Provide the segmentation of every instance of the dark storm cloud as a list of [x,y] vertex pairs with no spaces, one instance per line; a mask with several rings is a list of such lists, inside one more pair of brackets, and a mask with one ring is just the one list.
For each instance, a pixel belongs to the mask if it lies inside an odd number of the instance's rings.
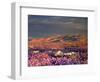
[[83,17],[70,17],[56,16],[43,16],[33,15],[29,15],[28,18],[28,35],[31,37],[42,37],[54,34],[72,34],[76,33],[79,34],[77,33],[82,34],[86,34],[87,32],[87,18]]

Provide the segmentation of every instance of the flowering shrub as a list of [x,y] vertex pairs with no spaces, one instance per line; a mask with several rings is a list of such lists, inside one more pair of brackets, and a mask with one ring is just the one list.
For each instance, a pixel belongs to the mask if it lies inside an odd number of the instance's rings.
[[41,53],[37,54],[29,54],[28,57],[28,65],[29,67],[34,66],[44,66],[57,65],[65,65],[78,64],[86,64],[87,62],[87,58],[85,57],[83,56],[85,55],[81,56],[76,54],[76,55],[67,56],[57,57],[52,56],[47,54],[48,53]]

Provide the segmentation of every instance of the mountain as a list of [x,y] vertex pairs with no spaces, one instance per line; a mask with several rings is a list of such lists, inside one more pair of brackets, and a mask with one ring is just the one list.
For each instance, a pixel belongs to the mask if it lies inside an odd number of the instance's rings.
[[82,35],[76,34],[74,35],[68,34],[64,35],[54,35],[46,37],[40,38],[29,38],[28,43],[28,47],[31,48],[45,48],[43,49],[48,48],[52,49],[51,48],[57,49],[61,49],[67,47],[87,47],[87,37]]

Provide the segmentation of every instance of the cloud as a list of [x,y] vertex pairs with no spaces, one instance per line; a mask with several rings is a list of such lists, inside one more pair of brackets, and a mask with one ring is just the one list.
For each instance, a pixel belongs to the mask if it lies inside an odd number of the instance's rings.
[[87,31],[87,18],[81,17],[69,17],[55,16],[40,16],[36,15],[38,16],[33,15],[29,15],[28,18],[28,27],[29,33],[28,31],[29,35],[30,36],[34,36],[32,35],[37,36],[44,36],[52,34],[59,34],[74,33],[86,33]]
[[85,20],[86,22],[86,18],[80,17],[70,17],[56,16],[39,16],[33,15],[29,15],[28,18],[28,22],[31,24],[42,24],[40,23],[45,24],[59,24],[57,23],[63,24],[76,23],[84,23]]

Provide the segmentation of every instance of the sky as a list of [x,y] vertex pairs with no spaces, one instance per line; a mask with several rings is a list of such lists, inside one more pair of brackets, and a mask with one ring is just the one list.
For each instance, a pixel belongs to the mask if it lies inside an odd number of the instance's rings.
[[84,17],[76,17],[60,16],[51,16],[35,15],[28,15],[28,37],[38,38],[43,37],[44,37],[57,34],[59,35],[70,34],[82,34],[86,35],[87,34],[87,30],[88,26],[87,28],[88,24],[87,26],[88,22],[88,18]]

